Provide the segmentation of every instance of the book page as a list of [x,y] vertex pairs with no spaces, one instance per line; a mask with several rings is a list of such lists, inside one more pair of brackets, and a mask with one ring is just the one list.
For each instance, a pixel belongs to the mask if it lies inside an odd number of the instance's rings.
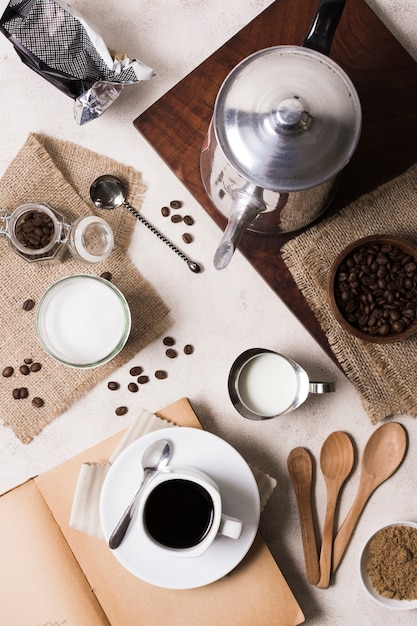
[[109,622],[63,536],[61,531],[45,502],[34,480],[30,480],[0,497],[0,625],[12,626],[109,626]]

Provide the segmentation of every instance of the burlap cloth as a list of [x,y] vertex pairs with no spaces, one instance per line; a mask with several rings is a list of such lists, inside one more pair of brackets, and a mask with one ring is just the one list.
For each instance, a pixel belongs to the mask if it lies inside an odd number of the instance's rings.
[[[0,353],[0,373],[8,365],[16,370],[10,378],[0,377],[0,417],[23,443],[28,443],[50,422],[71,405],[73,401],[128,360],[165,331],[171,323],[167,307],[152,287],[125,255],[136,219],[124,208],[107,212],[96,210],[89,197],[90,184],[98,176],[109,172],[118,176],[127,183],[129,199],[134,207],[139,210],[144,187],[140,173],[132,168],[70,143],[32,133],[0,181],[1,211],[13,211],[19,204],[30,201],[44,201],[61,211],[70,223],[81,215],[99,214],[109,222],[113,230],[116,248],[104,263],[85,264],[73,259],[68,251],[57,263],[28,263],[12,250],[6,238],[0,238],[0,319],[2,334]],[[132,318],[132,328],[127,344],[119,355],[107,364],[97,368],[84,370],[69,368],[58,363],[43,351],[38,342],[35,329],[35,308],[28,312],[21,306],[28,297],[37,302],[48,286],[62,277],[80,273],[98,275],[105,271],[112,273],[112,283],[120,289],[128,301]],[[26,357],[42,363],[42,370],[23,376],[18,369]],[[26,387],[29,391],[29,398],[16,400],[12,396],[13,388]],[[30,400],[35,396],[41,397],[45,403],[41,408],[34,407]]]
[[328,218],[283,245],[282,257],[328,338],[330,346],[343,370],[360,395],[364,409],[374,424],[389,416],[407,414],[417,417],[417,337],[394,343],[381,345],[356,339],[343,330],[332,315],[326,295],[326,284],[330,269],[337,255],[350,243],[365,236],[375,234],[396,234],[417,243],[417,164],[400,176],[354,202],[337,214]]

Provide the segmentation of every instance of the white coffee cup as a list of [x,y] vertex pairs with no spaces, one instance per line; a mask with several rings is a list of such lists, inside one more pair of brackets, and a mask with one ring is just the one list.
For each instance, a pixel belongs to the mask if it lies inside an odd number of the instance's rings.
[[320,394],[334,391],[334,383],[310,381],[307,372],[297,363],[291,359],[269,349],[254,348],[244,352],[236,359],[230,371],[228,385],[230,398],[238,412],[244,417],[255,420],[261,420],[268,419],[291,412],[302,404],[310,393]]
[[146,485],[140,499],[138,510],[138,530],[144,541],[148,541],[166,553],[176,557],[199,557],[207,550],[219,534],[234,540],[239,539],[243,525],[241,521],[223,513],[222,499],[218,486],[208,475],[192,467],[169,466],[154,475]]

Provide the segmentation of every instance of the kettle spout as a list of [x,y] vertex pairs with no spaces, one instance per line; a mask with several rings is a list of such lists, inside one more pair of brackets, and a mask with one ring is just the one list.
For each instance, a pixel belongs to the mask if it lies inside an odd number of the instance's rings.
[[220,270],[228,266],[237,247],[246,229],[259,213],[265,211],[266,207],[262,197],[263,189],[251,183],[247,183],[243,188],[233,192],[233,203],[229,220],[220,242],[215,253],[213,262],[215,269]]

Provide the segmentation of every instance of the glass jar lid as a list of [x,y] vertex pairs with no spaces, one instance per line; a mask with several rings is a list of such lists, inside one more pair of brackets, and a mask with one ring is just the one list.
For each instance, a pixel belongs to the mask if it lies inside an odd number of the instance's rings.
[[313,50],[297,46],[279,46],[259,51],[248,57],[235,67],[225,80],[216,99],[213,120],[217,141],[227,161],[241,176],[259,187],[280,192],[300,191],[314,187],[334,177],[348,162],[358,143],[361,127],[361,106],[355,87],[344,71],[334,62],[326,56]]

